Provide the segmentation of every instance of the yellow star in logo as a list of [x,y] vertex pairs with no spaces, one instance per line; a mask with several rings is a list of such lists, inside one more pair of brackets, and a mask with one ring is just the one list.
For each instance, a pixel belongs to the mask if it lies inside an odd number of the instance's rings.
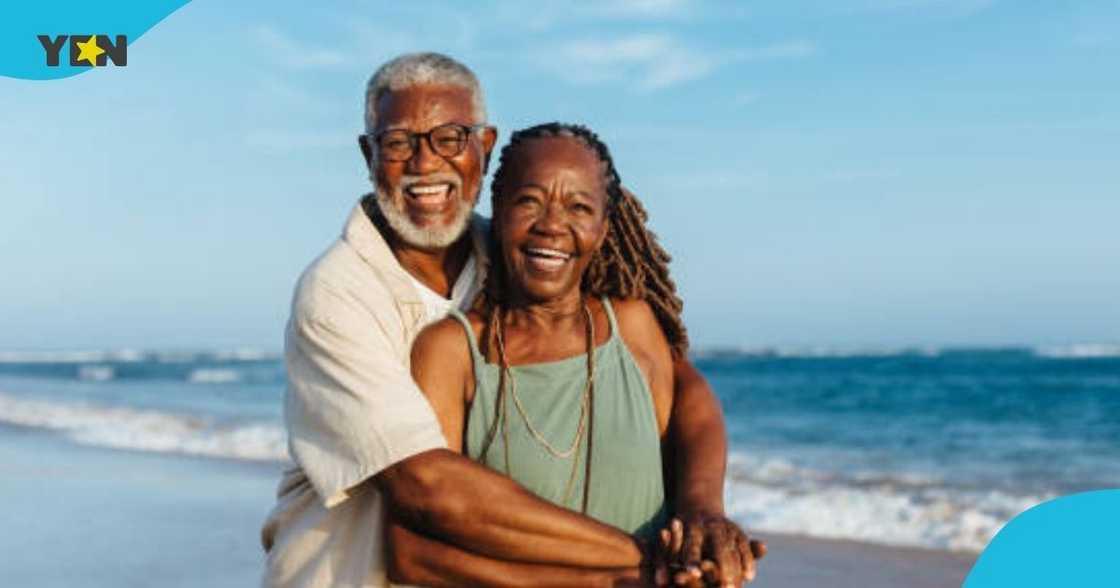
[[88,41],[76,43],[80,50],[79,56],[76,61],[87,60],[91,66],[96,67],[96,57],[106,52],[97,45],[97,37],[95,35],[90,37]]

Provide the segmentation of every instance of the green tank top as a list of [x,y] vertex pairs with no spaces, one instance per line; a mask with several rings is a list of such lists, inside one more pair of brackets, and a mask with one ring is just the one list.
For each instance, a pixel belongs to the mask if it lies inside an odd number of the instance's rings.
[[[592,448],[587,515],[640,537],[650,537],[667,523],[659,434],[650,389],[633,356],[618,334],[617,321],[608,298],[603,298],[611,333],[607,342],[597,348],[591,431]],[[453,309],[450,314],[462,323],[469,342],[475,373],[475,396],[468,411],[464,451],[469,457],[506,474],[540,497],[576,511],[582,508],[588,434],[584,435],[572,457],[562,458],[551,455],[530,431],[507,386],[504,411],[497,410],[499,366],[485,362],[469,322],[463,314]],[[586,353],[568,359],[510,367],[516,393],[532,426],[560,453],[569,448],[578,428],[587,375]],[[482,450],[494,420],[504,417],[508,442],[508,472],[501,420],[484,456]]]

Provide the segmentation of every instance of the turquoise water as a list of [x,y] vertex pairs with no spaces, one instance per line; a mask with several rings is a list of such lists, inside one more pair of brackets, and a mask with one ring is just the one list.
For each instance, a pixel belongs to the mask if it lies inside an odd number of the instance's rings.
[[[732,445],[727,491],[728,509],[752,528],[906,545],[979,551],[1002,524],[1021,511],[1050,497],[1086,490],[1120,486],[1120,349],[1099,346],[1058,349],[912,350],[861,353],[717,352],[696,355],[695,362],[722,398]],[[282,419],[284,369],[278,356],[246,351],[231,353],[124,353],[0,354],[0,422],[51,432],[70,443],[161,453],[174,453],[275,462],[287,459]]]

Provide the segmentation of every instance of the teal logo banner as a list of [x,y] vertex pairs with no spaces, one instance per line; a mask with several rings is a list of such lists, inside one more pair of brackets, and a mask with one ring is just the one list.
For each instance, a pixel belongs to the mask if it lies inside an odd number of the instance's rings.
[[1041,587],[1115,588],[1120,586],[1120,569],[1117,565],[1117,555],[1120,551],[1117,531],[1120,527],[1120,490],[1103,490],[1061,497],[1036,506],[1015,517],[997,534],[982,553],[964,582],[964,588],[1028,588]]
[[74,1],[36,2],[13,2],[6,6],[0,24],[0,76],[32,80],[48,80],[65,78],[102,67],[125,67],[129,60],[129,45],[190,0],[146,0],[142,2],[78,2]]

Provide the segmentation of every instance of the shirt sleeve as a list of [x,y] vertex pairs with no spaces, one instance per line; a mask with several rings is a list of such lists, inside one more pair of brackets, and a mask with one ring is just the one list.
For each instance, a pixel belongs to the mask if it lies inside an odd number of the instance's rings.
[[295,304],[286,335],[285,354],[289,380],[285,411],[292,457],[302,469],[328,509],[346,499],[348,490],[391,465],[419,453],[447,446],[431,406],[411,378],[407,362],[408,346],[385,325],[396,316],[380,316],[338,294],[319,292],[311,310]]

